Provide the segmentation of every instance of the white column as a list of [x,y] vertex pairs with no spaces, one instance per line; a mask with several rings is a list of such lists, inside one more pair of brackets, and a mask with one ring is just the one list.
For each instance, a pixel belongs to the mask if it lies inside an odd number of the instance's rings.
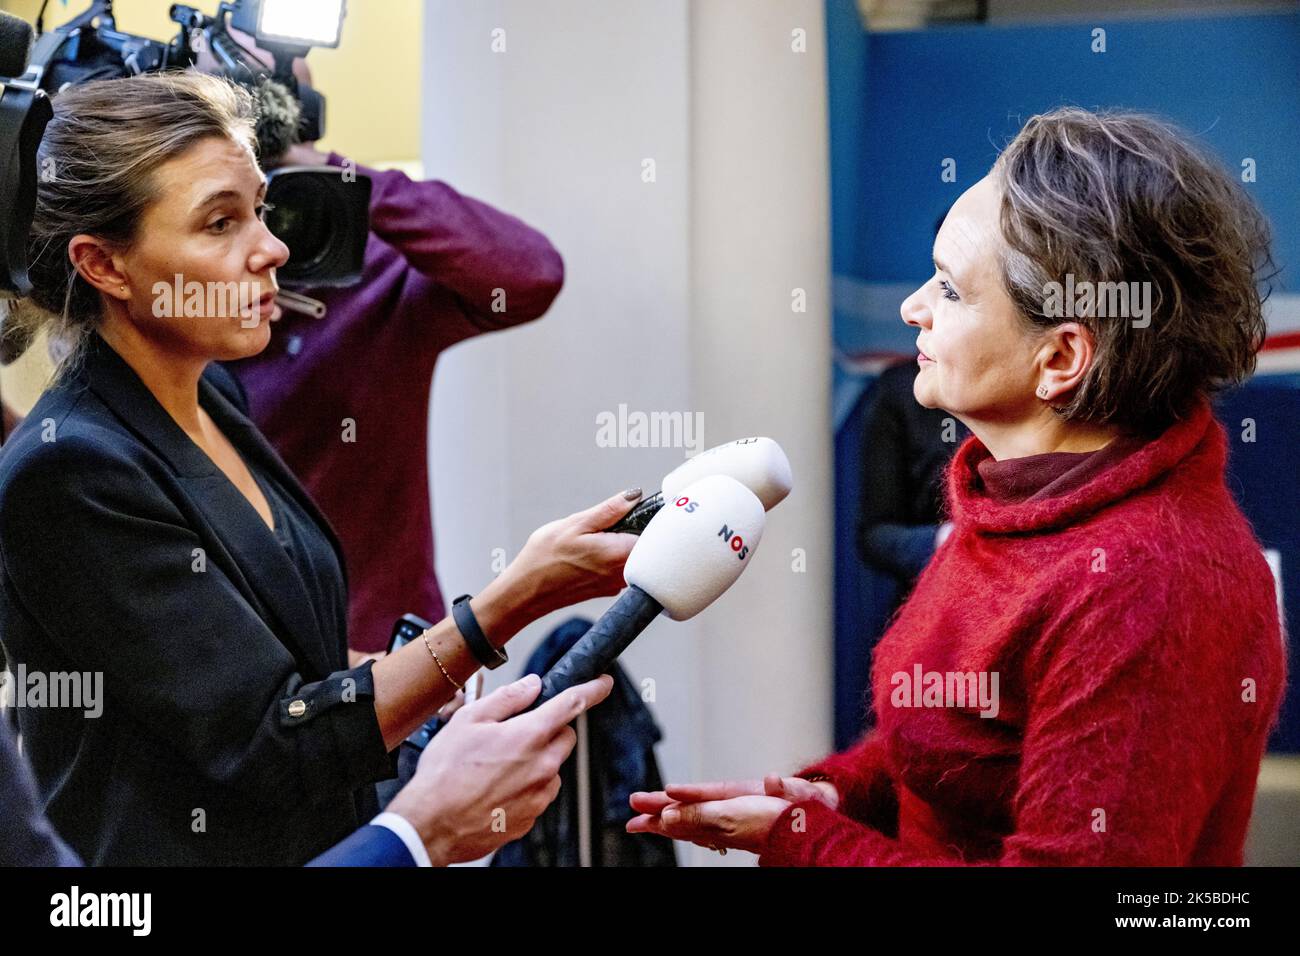
[[[778,439],[792,461],[796,490],[769,518],[758,558],[739,583],[745,596],[700,619],[706,633],[701,647],[702,721],[695,729],[697,774],[729,778],[796,769],[794,764],[829,747],[831,738],[832,606],[830,389],[828,164],[823,9],[821,0],[706,0],[691,4],[692,93],[692,385],[714,438],[760,433]],[[806,298],[806,312],[795,312],[798,296]]]
[[[691,622],[656,621],[622,659],[635,681],[653,680],[653,709],[666,737],[657,751],[667,780],[709,779],[789,768],[829,747],[831,724],[831,605],[827,148],[822,5],[815,0],[428,0],[425,19],[424,159],[427,171],[542,228],[567,260],[566,289],[546,318],[522,328],[468,342],[442,357],[435,378],[431,439],[439,572],[447,595],[480,589],[492,576],[493,548],[513,557],[533,527],[636,483],[651,491],[692,449],[597,446],[597,415],[619,411],[703,413],[703,448],[752,433],[779,439],[792,460],[797,490],[770,518],[758,559],[729,593]],[[511,658],[519,663],[567,611],[535,624],[511,643]],[[686,845],[678,847],[682,862],[741,862],[743,853],[722,858]],[[574,610],[594,618],[610,603],[598,600]],[[806,293],[807,312],[792,311],[794,289]],[[798,29],[806,30],[806,53],[791,49]],[[803,549],[806,571],[793,571],[794,549]]]

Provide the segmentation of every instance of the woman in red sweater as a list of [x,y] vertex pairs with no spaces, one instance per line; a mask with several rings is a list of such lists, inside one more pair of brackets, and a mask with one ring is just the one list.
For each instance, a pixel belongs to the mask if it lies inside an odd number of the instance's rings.
[[790,777],[685,786],[633,795],[629,830],[756,852],[764,865],[1240,865],[1261,757],[1280,705],[1287,664],[1274,585],[1259,544],[1224,483],[1228,436],[1210,412],[1209,393],[1249,376],[1265,331],[1259,282],[1271,263],[1267,223],[1231,176],[1174,130],[1145,116],[1067,109],[1032,118],[986,176],[955,203],[935,241],[935,276],[902,303],[903,320],[916,328],[920,368],[913,392],[921,405],[946,409],[972,429],[947,474],[953,529],[878,645],[871,674],[876,725],[859,743]]

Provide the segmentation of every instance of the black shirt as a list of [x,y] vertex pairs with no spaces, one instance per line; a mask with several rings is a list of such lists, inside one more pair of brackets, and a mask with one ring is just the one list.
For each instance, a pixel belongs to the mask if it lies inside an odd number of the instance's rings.
[[291,560],[309,597],[309,602],[319,628],[326,630],[337,615],[346,611],[346,596],[343,585],[343,574],[336,554],[319,526],[270,473],[251,463],[246,463],[267,499],[275,522],[274,536]]

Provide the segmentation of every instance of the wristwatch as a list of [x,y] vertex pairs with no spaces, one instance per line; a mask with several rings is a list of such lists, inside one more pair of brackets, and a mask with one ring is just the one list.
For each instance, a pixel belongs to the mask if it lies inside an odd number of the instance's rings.
[[453,618],[457,627],[474,657],[480,664],[489,669],[495,669],[507,662],[508,658],[505,652],[493,646],[488,640],[478,623],[470,606],[471,595],[465,594],[455,600],[452,607]]

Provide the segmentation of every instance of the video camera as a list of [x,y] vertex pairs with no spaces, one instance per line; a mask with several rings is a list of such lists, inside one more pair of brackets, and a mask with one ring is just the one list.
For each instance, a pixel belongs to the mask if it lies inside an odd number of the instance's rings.
[[[49,98],[78,83],[193,67],[205,47],[230,79],[253,90],[269,80],[283,85],[300,104],[302,120],[296,134],[297,141],[312,142],[324,135],[325,98],[295,77],[292,63],[315,47],[338,47],[347,0],[232,0],[220,3],[215,17],[183,4],[172,4],[169,13],[179,30],[173,41],[163,42],[118,31],[111,0],[91,0],[90,8],[57,29],[42,31],[46,0],[37,19],[35,47],[31,46],[31,26],[7,15],[0,27],[0,198],[6,212],[0,227],[0,292],[22,296],[29,291],[26,244],[36,200],[36,150],[53,110]],[[290,249],[289,261],[277,274],[285,288],[341,287],[360,281],[369,229],[370,182],[367,177],[334,167],[292,166],[268,170],[268,226]],[[254,36],[258,47],[272,54],[271,67],[230,34],[231,28]]]

